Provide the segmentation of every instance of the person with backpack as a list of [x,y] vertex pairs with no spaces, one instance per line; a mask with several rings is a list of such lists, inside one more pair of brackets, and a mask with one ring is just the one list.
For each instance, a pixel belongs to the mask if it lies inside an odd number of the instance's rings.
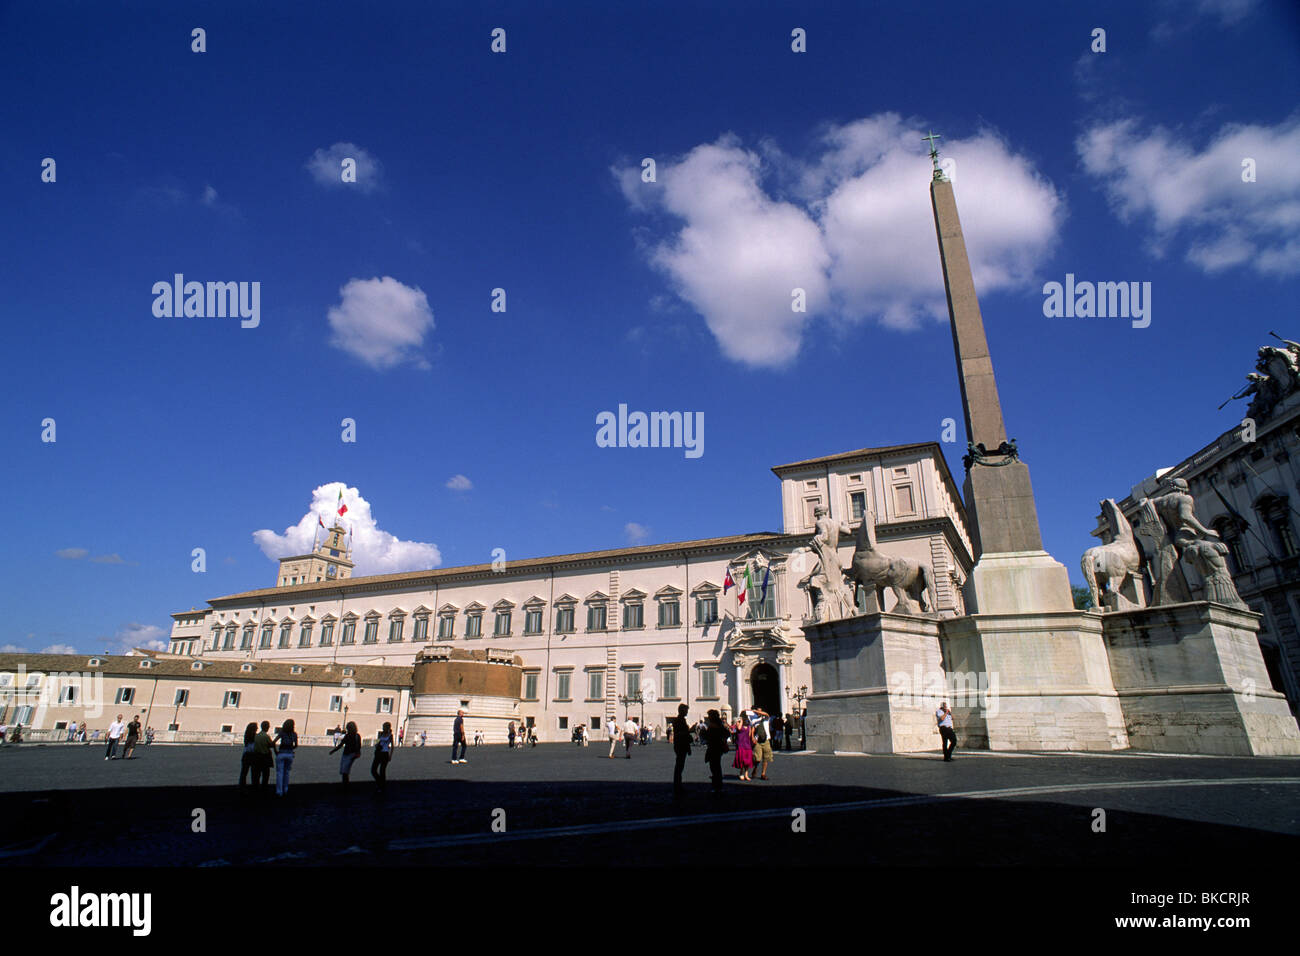
[[274,740],[276,747],[276,792],[278,796],[284,796],[287,792],[289,777],[298,744],[298,740],[293,719],[286,719]]
[[361,753],[361,738],[357,730],[355,722],[349,721],[346,728],[346,732],[336,746],[328,752],[332,755],[342,747],[343,751],[340,764],[340,771],[342,782],[345,786],[349,783],[352,766]]
[[767,780],[767,768],[774,758],[767,713],[758,707],[754,707],[753,713],[756,718],[751,728],[754,744],[754,763],[760,773],[758,779]]

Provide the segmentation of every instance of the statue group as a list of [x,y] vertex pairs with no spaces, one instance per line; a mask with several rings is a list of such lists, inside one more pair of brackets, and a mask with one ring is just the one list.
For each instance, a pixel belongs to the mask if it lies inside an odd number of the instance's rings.
[[1255,371],[1247,375],[1248,384],[1232,398],[1250,397],[1251,401],[1246,413],[1251,419],[1262,420],[1268,418],[1277,404],[1300,389],[1300,343],[1279,338],[1282,346],[1263,346],[1258,349]]
[[[814,511],[816,531],[810,545],[818,563],[800,585],[807,588],[813,605],[813,616],[817,622],[849,618],[859,613],[855,598],[857,585],[862,585],[868,596],[868,610],[883,610],[885,590],[890,589],[896,598],[893,613],[908,614],[935,613],[937,607],[933,572],[928,564],[885,554],[876,549],[874,516],[867,511],[855,532],[845,522],[832,519],[826,507],[818,505]],[[839,557],[839,538],[854,534],[856,546],[847,573]]]
[[1204,526],[1194,515],[1194,500],[1184,479],[1176,478],[1166,483],[1160,495],[1139,501],[1136,530],[1112,498],[1101,501],[1103,530],[1096,532],[1105,538],[1107,542],[1084,552],[1080,563],[1091,593],[1093,608],[1100,611],[1124,611],[1146,606],[1140,572],[1144,563],[1151,586],[1151,607],[1194,600],[1185,569],[1191,568],[1200,584],[1200,599],[1242,608],[1246,607],[1237,592],[1225,559],[1228,549],[1217,532]]

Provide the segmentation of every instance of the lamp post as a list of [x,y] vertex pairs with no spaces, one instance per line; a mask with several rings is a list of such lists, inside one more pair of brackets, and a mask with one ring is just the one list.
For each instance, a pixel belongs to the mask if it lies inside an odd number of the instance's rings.
[[622,695],[618,697],[618,701],[624,706],[625,712],[625,722],[627,718],[628,707],[633,704],[640,705],[641,725],[644,726],[644,705],[645,701],[642,694],[639,690],[631,695]]
[[794,695],[794,699],[798,702],[800,710],[800,727],[801,743],[800,750],[806,749],[806,709],[805,702],[809,696],[807,686],[803,684]]

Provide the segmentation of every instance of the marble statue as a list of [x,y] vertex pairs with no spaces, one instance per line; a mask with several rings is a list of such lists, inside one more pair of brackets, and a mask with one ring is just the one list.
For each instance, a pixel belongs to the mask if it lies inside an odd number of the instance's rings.
[[1204,600],[1245,609],[1249,606],[1240,598],[1228,569],[1224,555],[1229,551],[1227,545],[1219,541],[1197,540],[1188,544],[1183,551],[1183,559],[1195,569],[1204,582]]
[[1283,346],[1263,346],[1258,349],[1255,370],[1247,375],[1248,384],[1234,395],[1233,399],[1249,397],[1250,401],[1246,415],[1259,420],[1268,418],[1277,404],[1300,389],[1300,342],[1284,339],[1271,332]]
[[[1105,530],[1104,544],[1086,549],[1081,559],[1082,572],[1091,592],[1093,609],[1099,611],[1113,611],[1130,610],[1144,606],[1145,602],[1139,577],[1141,558],[1132,527],[1112,498],[1100,501]],[[1126,585],[1130,585],[1136,602],[1122,592]]]
[[1138,537],[1142,540],[1152,581],[1152,606],[1190,601],[1191,594],[1178,562],[1189,546],[1202,541],[1219,543],[1219,533],[1202,525],[1194,513],[1194,502],[1185,480],[1177,477],[1167,484],[1169,490],[1153,498],[1143,498],[1139,504]]
[[818,562],[807,580],[807,587],[814,606],[814,617],[819,622],[855,616],[856,611],[853,595],[845,583],[844,569],[838,554],[839,536],[852,533],[846,522],[831,520],[826,506],[818,505],[814,510],[816,532],[810,544]]
[[884,588],[891,588],[897,599],[894,613],[906,614],[937,613],[937,604],[933,570],[929,565],[899,557],[892,557],[876,550],[875,524],[874,516],[866,511],[856,533],[856,549],[851,562],[850,579],[862,584],[878,603],[879,608],[883,610]]

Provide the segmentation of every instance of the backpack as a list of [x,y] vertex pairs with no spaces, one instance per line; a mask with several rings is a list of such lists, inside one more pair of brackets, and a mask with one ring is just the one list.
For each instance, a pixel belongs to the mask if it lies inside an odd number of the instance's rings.
[[761,744],[766,743],[768,739],[764,722],[760,720],[754,726],[753,730],[755,742]]

